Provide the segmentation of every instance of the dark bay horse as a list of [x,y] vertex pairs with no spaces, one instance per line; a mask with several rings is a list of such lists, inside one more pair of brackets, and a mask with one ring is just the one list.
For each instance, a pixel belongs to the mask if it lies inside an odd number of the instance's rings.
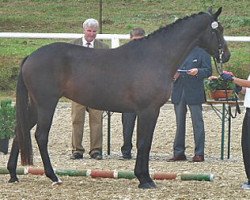
[[154,32],[143,39],[132,41],[115,49],[91,49],[66,43],[54,43],[40,48],[23,60],[18,78],[16,96],[16,123],[16,133],[7,167],[10,173],[10,182],[18,181],[16,174],[18,155],[20,150],[22,165],[29,165],[33,163],[30,130],[36,125],[35,137],[38,145],[44,166],[46,176],[50,178],[54,184],[61,184],[60,180],[54,173],[50,160],[47,147],[49,133],[55,109],[59,99],[63,96],[74,101],[92,108],[117,112],[135,112],[138,116],[137,139],[137,156],[134,172],[140,183],[139,188],[155,188],[156,186],[149,174],[149,156],[153,134],[161,106],[167,101],[170,95],[173,76],[190,51],[196,46],[203,48],[218,61],[225,62],[229,60],[230,54],[223,36],[223,28],[217,19],[221,12],[221,7],[216,13],[208,12],[203,12],[181,19]]

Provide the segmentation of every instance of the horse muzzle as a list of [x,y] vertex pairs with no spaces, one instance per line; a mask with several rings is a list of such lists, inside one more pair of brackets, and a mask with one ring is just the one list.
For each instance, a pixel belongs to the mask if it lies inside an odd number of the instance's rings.
[[223,53],[222,58],[222,63],[224,63],[228,62],[231,56],[231,53],[228,51],[227,51]]

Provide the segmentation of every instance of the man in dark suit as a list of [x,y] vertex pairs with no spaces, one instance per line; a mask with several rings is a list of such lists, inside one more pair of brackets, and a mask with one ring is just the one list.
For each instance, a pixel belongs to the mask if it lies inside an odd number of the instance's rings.
[[206,53],[203,49],[196,47],[191,52],[185,60],[181,67],[179,69],[175,76],[173,87],[171,100],[174,105],[177,126],[175,138],[173,147],[174,149],[174,157],[169,160],[172,161],[183,161],[187,159],[185,153],[185,142],[186,122],[186,118],[187,108],[188,106],[190,111],[193,127],[195,147],[194,154],[193,159],[192,157],[193,162],[204,162],[204,154],[205,134],[203,117],[202,112],[202,105],[205,101],[205,94],[203,80],[208,77],[212,75],[211,59],[208,53]]
[[[123,133],[123,144],[121,148],[122,156],[125,159],[131,159],[132,157],[131,153],[132,147],[132,140],[133,132],[135,124],[136,118],[136,113],[122,113],[122,117]],[[139,39],[145,36],[145,32],[144,29],[138,27],[131,30],[130,35],[130,39],[133,40]]]
[[[71,159],[82,159],[84,154],[85,150],[82,145],[83,132],[85,119],[86,106],[77,103],[72,101],[72,114],[71,112],[73,130],[72,131],[72,152]],[[102,125],[103,127],[102,119],[103,111],[88,108],[89,115],[90,137],[90,149],[89,154],[93,159],[102,160]],[[72,43],[77,45],[84,46],[90,48],[110,48],[106,44],[100,41],[95,39],[99,28],[99,24],[97,20],[93,19],[87,19],[83,24],[83,30],[84,36],[73,41]]]

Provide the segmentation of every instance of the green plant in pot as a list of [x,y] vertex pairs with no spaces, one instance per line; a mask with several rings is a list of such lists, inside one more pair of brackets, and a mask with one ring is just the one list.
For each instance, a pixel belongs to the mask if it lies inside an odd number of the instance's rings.
[[0,152],[2,152],[5,154],[9,153],[8,152],[8,147],[9,139],[13,137],[14,137],[15,133],[15,109],[12,105],[12,104],[11,100],[2,100],[0,103]]
[[236,87],[236,86],[233,82],[229,81],[225,81],[220,77],[219,77],[212,76],[207,79],[204,80],[204,84],[207,95],[211,98],[216,100],[221,99],[223,99],[234,98],[234,90]]

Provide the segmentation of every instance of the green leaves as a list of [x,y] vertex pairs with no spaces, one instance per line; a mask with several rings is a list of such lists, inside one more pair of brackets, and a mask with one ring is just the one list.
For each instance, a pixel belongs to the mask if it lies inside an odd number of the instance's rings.
[[11,104],[11,100],[2,100],[0,104],[0,139],[9,138],[13,137],[15,133],[15,109]]
[[233,82],[225,81],[220,77],[217,79],[205,79],[204,82],[205,89],[209,91],[222,90],[233,90],[236,86]]

